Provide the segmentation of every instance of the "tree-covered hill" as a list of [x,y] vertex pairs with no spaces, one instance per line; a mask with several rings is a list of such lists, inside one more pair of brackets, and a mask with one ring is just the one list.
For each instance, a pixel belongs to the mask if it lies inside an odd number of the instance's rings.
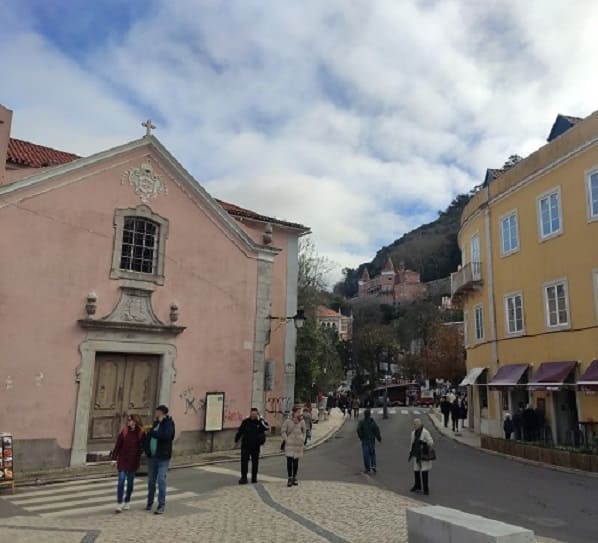
[[471,198],[471,194],[461,194],[454,199],[445,211],[441,212],[435,221],[421,226],[406,234],[389,245],[380,249],[370,263],[361,264],[357,269],[345,269],[345,279],[335,286],[335,293],[350,298],[356,295],[358,287],[358,282],[366,266],[371,277],[378,275],[382,269],[389,254],[397,267],[402,260],[406,267],[420,272],[422,281],[427,282],[445,277],[456,270],[461,260],[457,239],[462,211]]

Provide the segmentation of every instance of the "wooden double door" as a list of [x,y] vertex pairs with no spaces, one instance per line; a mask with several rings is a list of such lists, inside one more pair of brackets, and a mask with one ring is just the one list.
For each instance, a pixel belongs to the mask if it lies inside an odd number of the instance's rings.
[[121,428],[125,425],[128,415],[136,414],[140,416],[144,424],[151,424],[157,399],[160,356],[114,353],[97,353],[96,357],[88,440],[88,452],[108,450],[115,441]]

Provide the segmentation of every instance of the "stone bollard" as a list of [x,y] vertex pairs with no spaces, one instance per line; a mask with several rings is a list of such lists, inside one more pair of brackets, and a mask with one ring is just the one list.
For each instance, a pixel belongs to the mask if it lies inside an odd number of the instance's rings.
[[429,506],[417,508],[411,508],[407,510],[408,543],[535,543],[534,532],[530,530],[457,510],[440,506]]

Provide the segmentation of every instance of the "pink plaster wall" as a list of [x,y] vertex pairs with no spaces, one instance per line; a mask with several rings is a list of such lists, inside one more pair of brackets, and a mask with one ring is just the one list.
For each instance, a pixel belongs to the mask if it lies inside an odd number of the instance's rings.
[[[115,208],[135,207],[141,203],[132,186],[121,183],[122,172],[148,159],[148,148],[143,148],[32,188],[0,198],[0,254],[2,258],[0,277],[0,412],[1,430],[13,431],[17,439],[56,438],[61,447],[71,448],[78,386],[75,381],[75,371],[80,361],[78,346],[86,337],[76,320],[85,316],[85,296],[92,289],[98,294],[97,318],[109,314],[117,302],[119,281],[109,279],[113,247],[113,221]],[[224,235],[215,218],[198,207],[193,198],[181,190],[173,178],[174,172],[162,168],[157,154],[150,159],[155,171],[166,181],[168,193],[150,201],[149,205],[154,212],[170,220],[169,237],[166,244],[165,285],[157,286],[153,298],[154,309],[161,321],[168,322],[169,304],[177,299],[180,309],[179,325],[188,327],[177,339],[177,382],[173,385],[170,406],[179,431],[200,429],[203,424],[203,412],[185,412],[185,395],[193,395],[198,406],[207,391],[226,391],[227,400],[227,426],[234,427],[251,406],[252,351],[244,348],[245,342],[253,342],[256,309],[257,261],[246,255]],[[280,264],[276,263],[277,288],[282,286]],[[281,302],[280,293],[275,293],[276,312]],[[10,377],[14,383],[8,390],[6,380]],[[65,186],[84,173],[85,178]]]

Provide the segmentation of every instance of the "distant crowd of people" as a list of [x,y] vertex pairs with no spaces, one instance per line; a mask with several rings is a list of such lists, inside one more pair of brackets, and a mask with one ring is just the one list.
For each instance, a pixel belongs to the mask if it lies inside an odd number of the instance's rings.
[[513,414],[507,414],[505,418],[503,426],[505,438],[510,439],[514,436],[515,440],[532,441],[537,441],[543,439],[543,434],[546,423],[544,410],[539,407],[534,409],[530,403],[526,405],[521,401]]
[[[355,418],[359,418],[361,406],[362,408],[361,402],[357,396],[353,396],[346,394],[340,394],[334,395],[332,394],[327,397],[326,404],[326,410],[328,415],[332,409],[338,407],[341,411],[343,415]],[[370,400],[366,400],[363,407],[368,408],[372,407]]]
[[468,415],[468,402],[467,398],[455,393],[452,391],[441,397],[438,405],[443,416],[444,427],[447,428],[450,420],[453,432],[459,432],[459,423],[463,427]]

